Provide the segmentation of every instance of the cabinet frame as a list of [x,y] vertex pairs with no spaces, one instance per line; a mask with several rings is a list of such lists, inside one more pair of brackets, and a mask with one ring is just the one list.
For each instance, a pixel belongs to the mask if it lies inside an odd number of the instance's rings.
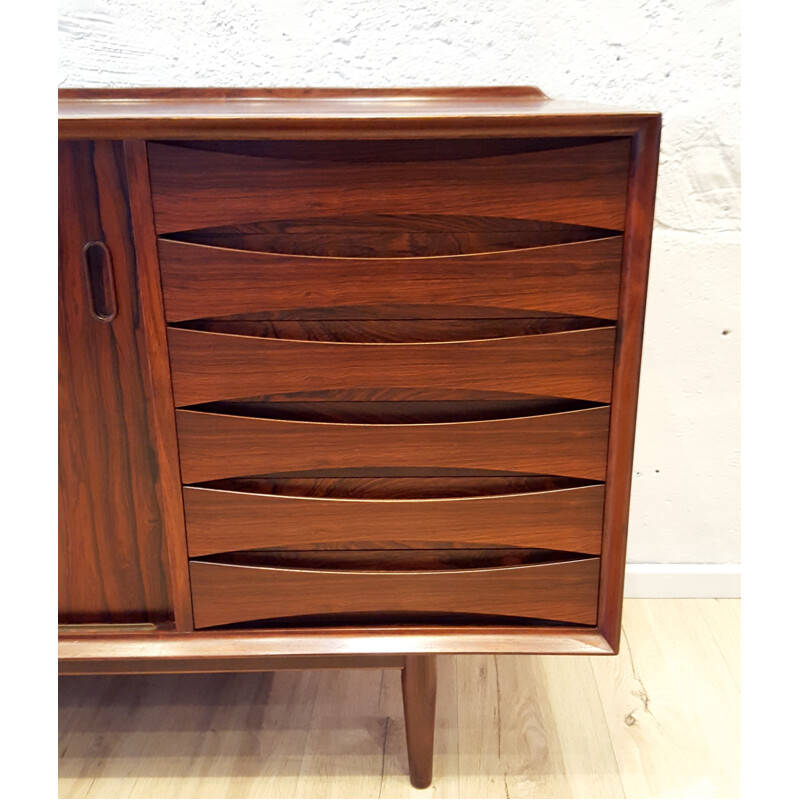
[[[122,140],[128,179],[130,213],[140,279],[141,307],[153,394],[157,458],[162,477],[170,589],[175,615],[175,626],[158,625],[147,631],[66,627],[59,636],[59,658],[62,671],[103,672],[127,664],[131,671],[160,671],[168,663],[176,670],[201,657],[210,669],[216,663],[249,664],[265,657],[292,658],[299,656],[456,653],[460,652],[611,654],[618,652],[639,372],[661,122],[660,115],[549,100],[537,90],[521,87],[451,90],[60,90],[59,138],[70,140],[91,139]],[[437,628],[307,630],[194,632],[192,628],[188,562],[166,333],[146,150],[147,140],[194,139],[302,139],[453,138],[476,137],[631,137],[631,149],[613,383],[597,627],[577,630],[557,627]],[[374,102],[375,114],[353,113],[352,96]],[[412,110],[393,110],[392,100],[414,97]],[[282,103],[269,105],[276,96]]]

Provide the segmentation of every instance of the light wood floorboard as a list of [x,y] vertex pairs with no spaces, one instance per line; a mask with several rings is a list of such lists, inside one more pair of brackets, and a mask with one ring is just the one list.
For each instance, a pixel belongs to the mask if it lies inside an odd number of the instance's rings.
[[713,637],[704,609],[717,601],[684,599],[626,603],[623,644],[618,658],[590,658],[593,668],[626,797],[639,798],[734,798],[739,796],[740,692],[718,642],[729,637]]
[[59,796],[63,798],[642,798],[739,797],[739,600],[626,600],[623,621],[624,636],[620,657],[443,656],[438,658],[438,694],[433,786],[420,792],[408,783],[399,670],[357,670],[224,675],[69,677],[60,678]]
[[741,656],[740,647],[741,605],[738,600],[721,600],[695,601],[699,612],[707,622],[709,631],[717,644],[737,686],[741,688]]

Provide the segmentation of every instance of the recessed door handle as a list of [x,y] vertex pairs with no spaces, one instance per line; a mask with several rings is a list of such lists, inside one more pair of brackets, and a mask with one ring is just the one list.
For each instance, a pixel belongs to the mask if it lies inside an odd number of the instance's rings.
[[117,302],[112,263],[110,252],[106,244],[100,241],[90,241],[83,248],[84,268],[91,312],[98,321],[110,322],[117,316]]

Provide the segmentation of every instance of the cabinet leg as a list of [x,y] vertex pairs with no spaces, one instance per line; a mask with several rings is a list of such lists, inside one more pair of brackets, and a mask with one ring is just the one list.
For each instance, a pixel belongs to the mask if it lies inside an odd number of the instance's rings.
[[401,674],[410,782],[417,789],[424,789],[430,785],[432,778],[433,746],[435,722],[436,690],[436,670],[435,655],[407,655]]

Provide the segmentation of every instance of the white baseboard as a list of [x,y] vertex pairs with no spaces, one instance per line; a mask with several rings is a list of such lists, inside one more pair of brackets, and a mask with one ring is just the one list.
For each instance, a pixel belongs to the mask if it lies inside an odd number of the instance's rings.
[[739,598],[741,594],[741,564],[628,564],[626,568],[625,587],[625,597],[636,598]]

